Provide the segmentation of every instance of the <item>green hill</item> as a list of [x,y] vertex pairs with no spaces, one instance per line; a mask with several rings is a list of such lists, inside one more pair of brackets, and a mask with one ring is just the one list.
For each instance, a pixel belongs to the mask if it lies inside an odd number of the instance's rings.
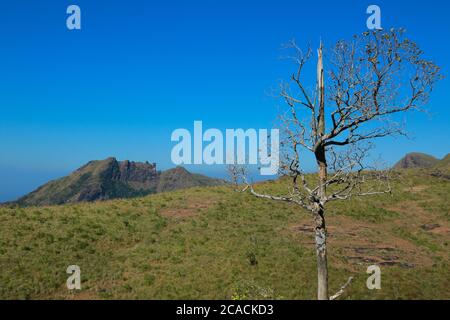
[[[224,299],[239,298],[316,299],[316,273],[313,231],[310,214],[288,204],[253,198],[250,194],[237,193],[227,186],[197,187],[136,198],[41,207],[0,207],[0,299]],[[332,203],[328,208],[330,291],[335,291],[352,275],[355,279],[342,299],[450,299],[449,280],[450,205],[448,198],[450,187],[448,180],[432,176],[424,170],[399,171],[391,196],[377,196]],[[368,290],[366,286],[366,268],[372,264],[380,265],[382,273],[382,290]],[[75,264],[81,268],[81,291],[70,291],[66,288],[67,266]],[[284,193],[287,186],[283,179],[256,185],[257,190]]]
[[223,184],[222,180],[214,179],[201,175],[189,173],[186,169],[180,167],[162,172],[156,171],[156,164],[134,162],[128,161],[118,161],[113,157],[103,160],[91,161],[67,176],[47,183],[16,201],[20,205],[55,205],[68,203],[87,202],[120,198],[130,198],[163,191],[168,191],[197,186],[211,186]]
[[207,186],[211,186],[220,185],[224,183],[223,181],[217,179],[213,179],[199,174],[195,174],[191,173],[182,167],[175,167],[177,168],[166,170],[160,174],[157,188],[157,192],[164,192],[187,188],[194,187]]

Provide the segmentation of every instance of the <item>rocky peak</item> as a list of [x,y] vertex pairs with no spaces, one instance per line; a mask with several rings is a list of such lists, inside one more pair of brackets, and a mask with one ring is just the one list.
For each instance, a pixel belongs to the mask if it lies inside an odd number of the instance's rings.
[[431,167],[437,163],[438,159],[430,155],[422,153],[414,152],[406,155],[399,161],[395,164],[394,168],[398,169],[419,168],[426,168]]
[[124,161],[118,162],[118,165],[120,174],[119,181],[126,181],[145,182],[149,180],[155,179],[157,176],[156,163],[151,164],[147,162],[143,163],[126,160]]

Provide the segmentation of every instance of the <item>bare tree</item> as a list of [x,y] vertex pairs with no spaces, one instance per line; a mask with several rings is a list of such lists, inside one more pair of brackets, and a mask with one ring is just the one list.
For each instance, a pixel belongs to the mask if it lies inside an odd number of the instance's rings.
[[[366,196],[391,192],[388,171],[375,169],[367,165],[368,152],[374,139],[405,133],[396,120],[396,115],[405,112],[419,110],[427,103],[434,84],[441,78],[439,67],[423,58],[423,53],[415,43],[405,38],[403,30],[389,31],[370,31],[354,37],[349,41],[340,41],[329,51],[325,73],[323,47],[321,43],[317,53],[317,73],[314,88],[310,91],[301,71],[312,56],[312,49],[303,52],[293,40],[287,47],[295,53],[291,58],[295,61],[296,69],[289,81],[281,84],[279,94],[288,107],[286,112],[280,116],[282,135],[281,145],[282,153],[280,173],[290,177],[292,183],[285,195],[264,194],[256,191],[253,185],[249,182],[244,167],[230,167],[231,175],[237,185],[245,185],[241,191],[248,191],[256,197],[292,203],[311,213],[315,228],[315,242],[318,276],[318,300],[335,299],[341,295],[351,279],[334,295],[330,297],[328,287],[327,246],[327,233],[325,219],[326,203],[337,200],[345,200],[355,196]],[[302,167],[305,156],[302,151],[309,152],[315,159],[318,169],[318,175],[307,175]]]

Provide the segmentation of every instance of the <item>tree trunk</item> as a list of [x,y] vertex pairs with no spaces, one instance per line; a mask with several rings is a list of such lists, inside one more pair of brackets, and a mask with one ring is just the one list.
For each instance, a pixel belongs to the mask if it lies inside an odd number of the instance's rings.
[[317,296],[318,300],[329,300],[328,289],[328,278],[327,257],[327,253],[326,240],[327,234],[324,216],[324,211],[322,207],[318,205],[314,213],[315,227],[315,240],[317,261],[318,281],[318,291]]
[[[316,146],[315,155],[319,170],[318,175],[319,189],[318,200],[314,209],[315,231],[315,239],[317,260],[318,278],[318,300],[329,300],[328,289],[328,271],[327,267],[326,232],[323,203],[325,202],[326,196],[327,165],[326,160],[326,149],[323,143],[321,142]],[[319,93],[319,110],[318,117],[317,140],[320,141],[325,133],[325,97],[324,76],[322,44],[321,42],[318,52],[317,77],[317,82]]]
[[[329,300],[328,289],[328,280],[327,257],[326,239],[327,235],[325,221],[323,203],[317,202],[314,211],[315,229],[315,239],[317,260],[318,276],[318,300]],[[326,196],[327,166],[325,156],[325,151],[323,147],[320,147],[316,152],[316,158],[319,169],[318,180],[319,178],[319,201],[322,201]]]

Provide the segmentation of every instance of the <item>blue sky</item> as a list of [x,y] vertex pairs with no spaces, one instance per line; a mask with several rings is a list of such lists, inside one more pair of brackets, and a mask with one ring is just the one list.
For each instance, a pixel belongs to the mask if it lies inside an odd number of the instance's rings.
[[[277,113],[277,102],[266,93],[291,72],[290,65],[281,59],[281,45],[294,37],[300,45],[317,44],[320,38],[326,45],[366,30],[367,6],[374,3],[381,7],[383,28],[405,27],[409,37],[418,43],[431,59],[443,68],[443,73],[448,75],[450,23],[448,17],[450,6],[447,1],[288,1],[284,0],[270,1],[140,1],[136,0],[100,1],[89,0],[31,1],[16,0],[2,2],[0,20],[0,201],[13,199],[49,180],[68,173],[90,160],[114,156],[120,159],[156,162],[162,170],[170,167],[171,133],[176,128],[192,128],[193,120],[202,120],[206,128],[271,128]],[[377,151],[387,162],[394,162],[407,152],[420,151],[441,157],[450,152],[448,93],[450,89],[449,81],[445,79],[436,88],[429,105],[430,115],[419,114],[406,118],[413,139],[386,139],[377,143]],[[71,4],[78,4],[82,12],[82,31],[69,31],[66,27],[66,8]],[[220,168],[195,167],[191,170],[221,176]]]

